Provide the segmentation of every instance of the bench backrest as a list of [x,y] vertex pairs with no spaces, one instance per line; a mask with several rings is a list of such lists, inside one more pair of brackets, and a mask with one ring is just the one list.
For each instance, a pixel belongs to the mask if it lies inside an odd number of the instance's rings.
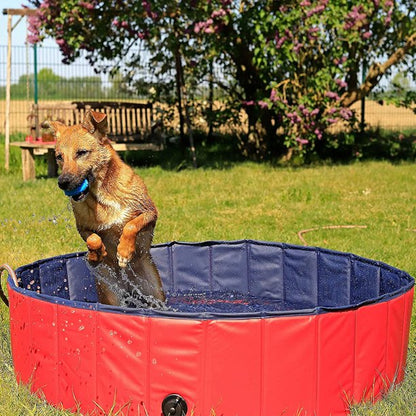
[[91,110],[103,112],[107,114],[109,131],[108,136],[112,141],[120,143],[126,142],[131,143],[148,141],[154,129],[153,122],[154,122],[153,103],[124,102],[102,101],[77,101],[70,104],[65,103],[41,105],[33,105],[31,114],[28,116],[30,132],[31,137],[39,137],[39,131],[36,131],[44,120],[57,120],[69,125],[77,124],[81,123],[87,111]]
[[115,102],[105,101],[84,101],[80,102],[72,102],[76,106],[75,119],[75,123],[80,123],[83,119],[87,111],[91,110],[103,112],[107,114],[109,132],[108,133],[109,138],[116,142],[134,142],[141,141],[151,133],[154,116],[152,103]]
[[76,111],[76,107],[74,104],[66,103],[60,103],[58,104],[33,104],[32,109],[30,113],[27,118],[29,124],[30,136],[35,137],[39,137],[40,129],[40,125],[46,120],[57,120],[67,125],[74,125],[74,112]]

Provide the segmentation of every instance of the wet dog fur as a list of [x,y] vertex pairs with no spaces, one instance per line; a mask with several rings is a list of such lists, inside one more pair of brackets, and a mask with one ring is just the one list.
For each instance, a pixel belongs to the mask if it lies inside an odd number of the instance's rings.
[[[163,302],[165,297],[159,274],[150,254],[150,248],[158,213],[141,178],[126,164],[120,158],[107,137],[107,118],[104,113],[89,111],[81,125],[67,126],[57,121],[48,123],[56,139],[55,155],[61,170],[58,182],[60,188],[69,191],[75,189],[87,178],[89,186],[87,190],[70,198],[79,234],[86,242],[88,250],[87,258],[90,264],[98,269],[100,273],[95,273],[99,302],[112,305],[123,305],[122,292],[132,294],[133,288],[138,288],[141,293]],[[109,267],[96,267],[102,264]]]

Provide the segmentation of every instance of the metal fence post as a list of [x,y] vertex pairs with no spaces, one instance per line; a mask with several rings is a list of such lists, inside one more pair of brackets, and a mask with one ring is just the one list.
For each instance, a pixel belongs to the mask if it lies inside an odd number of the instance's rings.
[[8,39],[7,62],[7,70],[6,93],[6,98],[5,121],[5,168],[7,172],[9,170],[10,156],[10,114],[11,76],[11,63],[12,41],[12,15],[8,13]]
[[34,59],[34,102],[35,124],[35,137],[36,139],[40,136],[39,131],[39,118],[38,97],[38,84],[37,57],[37,48],[36,44],[33,45]]

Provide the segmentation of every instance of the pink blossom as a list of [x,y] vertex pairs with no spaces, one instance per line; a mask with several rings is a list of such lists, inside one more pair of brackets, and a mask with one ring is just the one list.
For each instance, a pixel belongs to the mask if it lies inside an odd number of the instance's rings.
[[270,95],[270,100],[273,102],[277,101],[277,93],[275,89],[272,89]]
[[287,113],[287,117],[288,117],[292,124],[297,124],[301,122],[302,121],[298,114],[295,112],[289,112],[291,113]]
[[348,85],[345,81],[340,79],[336,79],[335,81],[337,85],[341,88],[346,88]]
[[79,6],[84,7],[86,9],[90,10],[94,9],[94,5],[93,4],[86,1],[79,1]]
[[298,42],[299,41],[296,41],[294,47],[293,46],[293,51],[296,53],[300,52],[299,51],[303,46],[303,44]]
[[194,27],[194,31],[195,33],[199,33],[201,30],[202,29],[205,27],[204,22],[197,22]]
[[368,31],[366,32],[361,36],[365,39],[369,39],[371,37],[372,33],[370,31]]
[[144,31],[140,32],[137,33],[139,34],[137,34],[140,40],[141,39],[143,40],[148,38],[149,34],[149,32],[147,31],[142,32]]
[[198,33],[202,31],[209,34],[217,32],[219,30],[219,26],[216,25],[215,27],[212,26],[214,22],[212,18],[209,18],[207,21],[197,22],[194,27],[194,33]]
[[32,45],[33,45],[39,42],[40,40],[40,38],[38,34],[31,34],[29,33],[26,38],[27,42]]
[[228,13],[223,9],[219,9],[221,10],[217,10],[213,12],[212,12],[211,16],[214,20],[216,18],[225,16]]
[[348,30],[352,28],[367,18],[367,16],[364,12],[363,5],[358,5],[360,6],[353,6],[352,10],[348,13],[344,27],[345,30]]
[[311,116],[315,116],[315,115],[319,114],[320,110],[319,108],[314,108],[316,109],[312,110],[310,114]]
[[341,108],[339,114],[340,112],[340,116],[345,120],[349,120],[353,115],[353,111],[348,108]]
[[333,99],[338,100],[340,99],[339,95],[335,92],[329,91],[328,90],[325,94],[326,97]]
[[314,27],[308,30],[308,39],[311,40],[316,40],[317,38],[317,33],[319,32],[319,28],[315,27]]
[[311,5],[311,2],[308,0],[303,0],[300,4],[301,7],[306,7]]
[[264,109],[268,109],[268,103],[264,101],[260,100],[259,100],[257,104],[261,107],[260,108]]
[[309,140],[300,138],[298,138],[300,137],[296,138],[296,141],[302,145],[310,143],[309,142]]
[[276,32],[275,36],[276,48],[279,49],[281,48],[283,44],[287,39],[287,37],[286,36],[280,37],[279,36],[278,32]]
[[148,0],[142,0],[142,6],[146,12],[149,17],[153,20],[155,20],[158,18],[158,14],[157,13],[152,11],[150,1]]
[[337,65],[341,65],[346,62],[347,58],[347,56],[342,56],[342,57],[338,59],[334,59],[334,64]]
[[322,139],[323,136],[321,131],[319,129],[315,129],[314,132],[314,133],[320,141],[321,138]]
[[28,29],[27,42],[30,44],[35,44],[40,41],[40,35],[39,28],[41,24],[41,22],[38,16],[36,15],[34,16],[29,16],[28,19]]
[[321,4],[312,9],[307,12],[307,16],[308,18],[316,14],[318,14],[322,13],[325,9],[325,5],[323,5]]

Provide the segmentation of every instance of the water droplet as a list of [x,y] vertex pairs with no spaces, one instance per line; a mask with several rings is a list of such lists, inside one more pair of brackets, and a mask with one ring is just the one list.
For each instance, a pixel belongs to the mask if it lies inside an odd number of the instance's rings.
[[80,332],[81,331],[82,331],[86,328],[82,325],[78,328]]

